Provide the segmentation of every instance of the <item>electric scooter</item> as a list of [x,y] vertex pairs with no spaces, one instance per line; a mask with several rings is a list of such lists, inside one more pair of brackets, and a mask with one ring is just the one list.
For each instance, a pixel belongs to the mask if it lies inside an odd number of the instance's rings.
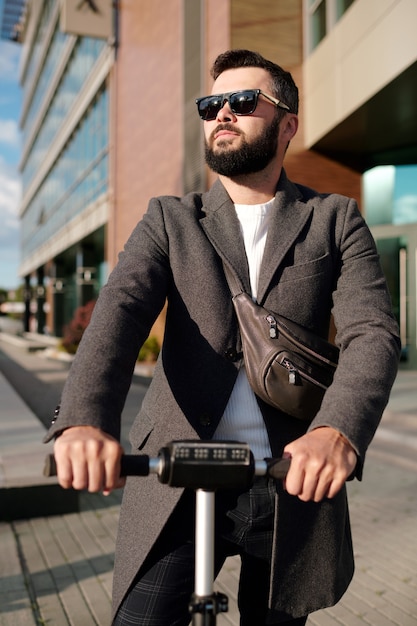
[[[192,626],[215,626],[218,613],[228,612],[228,599],[226,595],[213,590],[214,574],[214,534],[215,492],[219,489],[232,489],[249,487],[256,476],[268,476],[276,480],[281,480],[286,476],[290,463],[290,459],[271,459],[255,460],[248,445],[237,441],[187,440],[171,441],[160,449],[157,458],[146,455],[123,455],[121,462],[121,476],[146,476],[156,474],[160,482],[169,486],[194,489],[196,494],[195,555],[195,586],[189,605],[189,610],[192,617]],[[53,455],[46,457],[44,472],[46,476],[56,476],[56,467]]]

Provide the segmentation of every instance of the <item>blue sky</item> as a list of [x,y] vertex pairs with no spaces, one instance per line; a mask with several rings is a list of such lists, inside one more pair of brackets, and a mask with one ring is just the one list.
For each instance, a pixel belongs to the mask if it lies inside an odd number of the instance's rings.
[[18,80],[21,45],[0,39],[0,288],[15,288],[21,284],[18,274],[20,254],[18,208],[20,203],[21,191],[20,177],[18,167],[21,151],[21,142],[19,128],[19,119],[21,108],[21,94]]

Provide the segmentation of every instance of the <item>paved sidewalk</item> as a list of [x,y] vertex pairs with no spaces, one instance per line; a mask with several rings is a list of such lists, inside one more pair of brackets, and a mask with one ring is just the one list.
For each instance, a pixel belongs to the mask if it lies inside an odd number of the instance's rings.
[[[356,574],[348,591],[336,607],[310,615],[308,626],[360,626],[416,626],[417,619],[417,372],[401,372],[396,382],[389,405],[368,455],[363,483],[353,482],[348,485],[356,561]],[[109,625],[111,587],[115,540],[121,496],[119,492],[106,498],[100,495],[83,493],[79,498],[80,510],[73,513],[0,523],[0,626],[19,626],[47,624],[55,626],[105,626]],[[33,402],[33,410],[45,396],[50,381],[52,411],[57,396],[66,376],[67,368],[16,347],[9,347],[0,340],[0,366],[17,388],[19,379],[25,380],[19,395],[24,395],[26,404]],[[218,626],[237,625],[236,590],[239,566],[236,558],[227,561],[215,586],[229,595],[229,612],[218,617]],[[127,424],[123,432],[125,437],[136,406],[146,387],[139,382],[133,383],[126,411]],[[32,384],[35,391],[41,385],[43,394],[30,393]],[[1,404],[2,422],[9,419]]]

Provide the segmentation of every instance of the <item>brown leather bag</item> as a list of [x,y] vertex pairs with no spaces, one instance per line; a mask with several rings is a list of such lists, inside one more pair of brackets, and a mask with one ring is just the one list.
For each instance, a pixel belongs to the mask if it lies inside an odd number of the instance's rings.
[[232,299],[239,324],[246,372],[250,384],[256,395],[269,404],[298,419],[311,421],[319,410],[325,391],[331,383],[337,366],[339,353],[338,348],[301,325],[282,316],[271,312],[253,302],[251,296],[244,291],[233,271],[224,263],[225,274],[232,294]]

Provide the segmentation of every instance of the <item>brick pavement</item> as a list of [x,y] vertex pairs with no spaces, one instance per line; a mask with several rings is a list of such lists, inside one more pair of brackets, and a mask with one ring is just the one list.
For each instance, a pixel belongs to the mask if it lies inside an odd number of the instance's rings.
[[[356,573],[350,588],[337,606],[311,615],[308,626],[357,626],[361,625],[384,626],[413,626],[417,624],[417,464],[415,456],[417,441],[417,373],[402,372],[396,381],[391,400],[382,422],[380,430],[369,451],[363,483],[354,482],[348,485],[356,562]],[[80,512],[0,523],[0,626],[23,626],[37,624],[88,626],[109,624],[111,584],[116,530],[121,496],[119,492],[106,498],[97,494],[82,494],[80,498]],[[229,595],[229,612],[218,617],[218,626],[237,625],[236,592],[238,573],[238,559],[228,559],[215,586]],[[45,383],[45,370],[53,370],[52,366],[45,367],[39,356],[18,355],[15,351],[14,358],[24,360],[35,379],[37,366]],[[51,374],[56,384],[57,372]]]

